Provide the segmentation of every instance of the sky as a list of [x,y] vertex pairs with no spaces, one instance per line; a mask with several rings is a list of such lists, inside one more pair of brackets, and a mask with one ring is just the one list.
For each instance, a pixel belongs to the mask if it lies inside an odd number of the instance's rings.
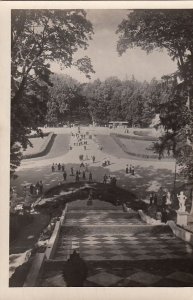
[[[91,81],[97,79],[104,80],[109,77],[115,76],[122,80],[129,79],[134,75],[135,78],[140,81],[150,81],[153,77],[159,79],[164,75],[175,72],[177,68],[176,62],[172,61],[165,51],[154,51],[147,56],[146,52],[137,47],[126,51],[122,56],[119,56],[116,50],[116,46],[118,39],[116,32],[118,26],[126,15],[129,13],[128,10],[119,10],[121,9],[109,10],[102,9],[100,10],[87,10],[87,18],[92,22],[94,31],[93,39],[89,42],[89,46],[87,50],[79,50],[74,57],[77,59],[87,55],[91,59],[93,67],[96,73],[91,76]],[[86,82],[88,81],[84,75],[74,68],[69,68],[62,71],[57,63],[52,63],[52,71],[58,73],[63,73],[69,75],[77,80],[81,82]]]

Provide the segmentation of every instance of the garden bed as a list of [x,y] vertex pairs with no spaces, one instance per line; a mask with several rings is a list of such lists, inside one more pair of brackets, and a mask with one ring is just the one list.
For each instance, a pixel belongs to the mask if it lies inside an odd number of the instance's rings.
[[26,150],[23,155],[23,159],[27,159],[34,158],[46,155],[50,150],[53,144],[54,140],[56,136],[54,133],[49,133],[45,138],[37,137],[33,137],[31,140],[32,143],[34,147],[31,147]]
[[146,136],[148,135],[142,136],[130,135],[126,134],[112,133],[110,133],[110,136],[115,136],[121,138],[128,139],[133,140],[131,139],[135,140],[148,141],[152,142],[153,141],[157,141],[158,139],[158,138],[151,136]]
[[152,133],[151,135],[152,131],[148,130],[150,131],[146,130],[143,130],[145,131],[133,131],[134,134],[141,137],[147,137],[148,139],[152,137]]
[[[130,155],[147,159],[158,159],[158,154],[153,154],[153,151],[150,155],[149,152],[151,151],[146,148],[151,146],[149,142],[148,144],[147,141],[151,142],[149,141],[151,140],[144,139],[137,137],[127,137],[124,135],[114,134],[110,134],[115,141],[121,148],[124,152]],[[131,140],[129,145],[124,144],[127,143],[127,139],[129,139]],[[137,150],[141,152],[140,153],[138,152],[137,154]],[[138,141],[141,141],[141,144],[139,144],[140,142]],[[125,143],[123,142],[125,139]],[[140,146],[144,145],[143,146],[143,147]],[[146,152],[146,154],[143,153]],[[137,144],[138,142],[138,146]],[[131,146],[132,144],[132,148]]]

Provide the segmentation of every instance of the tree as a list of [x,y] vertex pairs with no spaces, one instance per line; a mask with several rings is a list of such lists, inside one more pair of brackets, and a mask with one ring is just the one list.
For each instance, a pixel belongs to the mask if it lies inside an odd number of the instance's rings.
[[81,10],[12,10],[11,29],[11,151],[19,158],[14,160],[11,166],[13,171],[19,165],[21,157],[16,155],[20,146],[25,149],[30,143],[27,136],[32,129],[38,131],[38,126],[44,122],[44,117],[46,114],[47,104],[47,87],[51,85],[50,78],[51,73],[50,68],[50,62],[57,61],[64,68],[75,66],[89,78],[90,72],[94,72],[89,57],[84,57],[76,61],[72,58],[74,54],[79,48],[86,49],[93,33],[92,24],[87,20],[85,11]]
[[52,87],[49,87],[49,99],[47,105],[47,111],[46,120],[49,125],[55,126],[59,124],[63,124],[68,122],[72,122],[80,120],[84,120],[85,118],[89,119],[89,115],[87,107],[88,106],[85,100],[85,98],[82,94],[82,87],[80,83],[69,76],[61,74],[55,74],[51,76],[51,81],[53,85]]
[[[171,145],[174,155],[179,163],[183,166],[182,171],[187,170],[183,173],[192,177],[193,171],[191,161],[193,157],[192,141],[193,131],[193,43],[193,10],[137,10],[129,13],[126,19],[124,19],[118,27],[117,32],[119,36],[117,47],[118,52],[121,56],[128,48],[139,47],[149,53],[153,50],[166,49],[169,55],[172,59],[177,61],[178,71],[167,78],[166,83],[166,87],[168,84],[168,79],[172,82],[172,88],[169,93],[169,98],[167,92],[162,94],[162,99],[165,93],[165,98],[164,105],[159,106],[161,123],[164,127],[166,131],[156,146],[157,151],[161,154]],[[177,84],[176,80],[177,76],[182,82],[182,84]],[[187,100],[189,100],[188,109],[187,109]],[[181,116],[179,110],[183,112]],[[188,139],[189,145],[187,143]],[[187,158],[187,153],[189,154]]]
[[155,115],[155,109],[152,109],[153,105],[154,104],[158,105],[159,101],[159,97],[158,96],[160,92],[159,86],[160,84],[154,79],[150,84],[146,82],[142,83],[136,80],[134,77],[130,80],[122,81],[115,77],[110,77],[104,81],[96,80],[92,83],[85,84],[83,90],[83,94],[86,98],[88,102],[90,115],[91,115],[94,122],[101,124],[105,124],[110,121],[114,120],[121,121],[128,121],[130,126],[139,125],[137,126],[145,127],[150,124],[152,119]]

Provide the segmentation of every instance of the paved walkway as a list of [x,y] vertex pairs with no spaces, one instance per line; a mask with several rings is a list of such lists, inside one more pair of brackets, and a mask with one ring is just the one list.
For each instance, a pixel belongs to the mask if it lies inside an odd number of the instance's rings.
[[[95,129],[85,128],[81,131],[86,133],[87,129],[93,136],[95,140],[88,140],[87,150],[83,150],[83,146],[74,146],[71,151],[68,151],[69,147],[69,143],[74,144],[72,138],[70,139],[69,135],[72,129],[65,128],[60,130],[59,138],[57,137],[53,146],[55,151],[51,151],[51,153],[44,157],[35,159],[24,160],[17,171],[18,178],[12,182],[20,196],[22,196],[22,190],[24,185],[32,183],[36,184],[37,180],[43,180],[45,190],[63,181],[62,172],[57,172],[51,173],[51,165],[54,163],[64,163],[68,174],[67,179],[68,182],[74,180],[74,178],[70,178],[69,173],[72,166],[76,169],[79,169],[80,162],[79,157],[80,154],[87,155],[89,159],[84,163],[88,163],[90,171],[91,169],[94,176],[94,180],[101,182],[105,173],[108,175],[110,174],[116,176],[119,185],[136,193],[141,197],[147,192],[154,190],[158,190],[161,185],[170,189],[173,188],[173,182],[174,162],[167,162],[152,160],[144,160],[132,158],[123,152],[120,148],[110,136],[108,136],[108,130],[103,132],[100,128]],[[135,167],[135,175],[125,174],[125,169],[127,164],[133,164]],[[99,150],[98,143],[101,141],[101,136],[96,136],[99,134],[104,134],[105,138],[102,139],[104,143],[103,151]],[[107,158],[112,162],[108,167],[102,167],[102,161]],[[96,162],[93,164],[91,160],[93,154],[96,158]],[[111,149],[111,155],[106,153],[109,152],[109,146]],[[62,136],[61,132],[65,133]],[[62,148],[64,149],[62,154]]]

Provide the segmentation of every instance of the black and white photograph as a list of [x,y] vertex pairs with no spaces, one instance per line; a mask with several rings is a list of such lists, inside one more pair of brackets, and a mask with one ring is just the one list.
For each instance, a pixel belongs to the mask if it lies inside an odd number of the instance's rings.
[[9,217],[9,288],[48,287],[55,288],[82,287],[157,288],[163,287],[172,288],[193,287],[193,9],[171,8],[125,8],[108,9],[72,8],[64,5],[57,9],[44,5],[44,8],[14,8],[10,10],[10,104],[10,144]]

